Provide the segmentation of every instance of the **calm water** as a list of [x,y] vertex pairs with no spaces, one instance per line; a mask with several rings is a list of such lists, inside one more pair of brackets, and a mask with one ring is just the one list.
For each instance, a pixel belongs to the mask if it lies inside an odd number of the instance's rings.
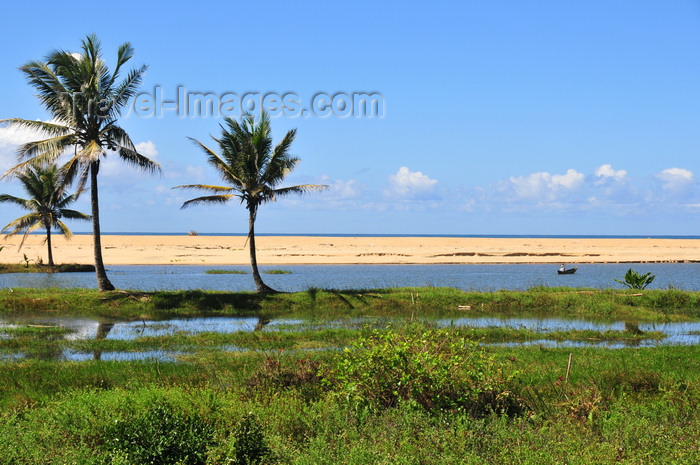
[[[476,291],[523,290],[536,286],[558,286],[600,288],[623,288],[613,280],[622,277],[630,267],[641,273],[651,272],[657,276],[649,289],[665,289],[671,286],[679,289],[700,291],[700,263],[674,264],[636,264],[596,264],[580,265],[575,275],[557,275],[557,265],[548,264],[486,265],[302,265],[271,267],[261,267],[262,271],[273,269],[287,270],[292,274],[274,275],[262,274],[267,285],[282,291],[303,291],[310,288],[359,289],[411,286],[444,286]],[[229,291],[255,290],[248,266],[221,266],[165,265],[161,266],[110,266],[107,273],[116,288],[149,291],[158,290],[199,289]],[[95,273],[63,273],[59,274],[0,274],[0,287],[57,288],[96,288]],[[249,273],[244,275],[209,275],[204,272],[211,269],[241,270]]]
[[[264,280],[274,288],[284,291],[303,291],[310,288],[359,289],[407,286],[448,286],[466,290],[491,291],[502,289],[525,290],[534,286],[559,286],[597,288],[623,288],[613,278],[621,278],[630,267],[641,273],[651,272],[657,276],[650,288],[663,289],[670,287],[696,291],[700,290],[700,264],[610,264],[580,265],[575,275],[557,275],[557,265],[528,265],[301,265],[277,267],[261,267],[261,270],[282,269],[292,273],[280,275],[263,275]],[[72,329],[66,339],[132,339],[144,336],[166,335],[181,331],[191,334],[208,331],[220,332],[253,331],[258,319],[228,317],[183,319],[155,322],[100,322],[89,319],[59,319],[33,318],[29,320],[0,319],[0,327],[32,323],[59,325]],[[209,275],[204,272],[211,269],[248,270],[245,266],[195,266],[167,265],[163,266],[112,266],[108,268],[110,279],[119,289],[153,290],[201,289],[229,291],[254,290],[252,275]],[[620,343],[555,342],[547,339],[547,332],[562,330],[624,330],[624,323],[600,323],[576,320],[536,319],[465,318],[437,321],[441,325],[524,328],[543,333],[542,340],[525,343],[559,347],[589,345],[614,348],[625,346]],[[0,287],[59,288],[96,288],[94,273],[65,273],[61,274],[0,274]],[[700,322],[687,323],[644,324],[639,327],[644,331],[663,331],[667,337],[661,341],[642,341],[639,346],[666,344],[700,345]],[[318,327],[374,324],[384,325],[387,321],[367,320],[328,322],[314,322],[294,320],[276,320],[264,327],[265,331]],[[177,359],[178,353],[160,351],[100,353],[101,360]],[[94,359],[94,354],[65,350],[58,355],[60,359],[80,361]],[[0,359],[22,359],[24,354],[0,354]]]
[[[18,317],[0,320],[0,337],[10,337],[1,334],[3,328],[33,324],[62,326],[72,331],[63,337],[67,340],[101,339],[114,340],[131,340],[142,337],[165,336],[175,334],[187,334],[192,335],[204,332],[229,333],[241,331],[254,331],[259,320],[252,317],[206,317],[160,321],[108,322],[85,318]],[[547,332],[568,330],[622,331],[626,328],[623,322],[608,323],[552,318],[511,318],[477,317],[473,318],[441,319],[434,322],[439,326],[452,326],[481,328],[500,327],[531,330],[542,334],[542,338],[535,341],[508,343],[499,345],[539,345],[551,347],[576,347],[580,346],[613,348],[632,347],[622,342],[606,342],[556,341],[547,339]],[[700,322],[685,322],[681,323],[658,323],[640,324],[639,329],[643,331],[659,331],[667,336],[661,340],[645,340],[634,343],[633,347],[650,347],[662,345],[695,345],[700,343]],[[296,330],[333,327],[362,327],[368,324],[383,327],[389,322],[385,319],[358,318],[346,320],[315,322],[283,319],[273,320],[263,327],[262,331],[292,331]],[[136,352],[99,352],[99,359],[119,361],[156,359],[163,361],[176,361],[179,355],[187,355],[176,351],[151,350]],[[83,361],[96,359],[96,353],[66,349],[54,354],[50,354],[49,358],[70,361]],[[0,354],[0,360],[22,360],[27,356],[21,353]],[[238,351],[238,347],[222,347],[223,350]]]

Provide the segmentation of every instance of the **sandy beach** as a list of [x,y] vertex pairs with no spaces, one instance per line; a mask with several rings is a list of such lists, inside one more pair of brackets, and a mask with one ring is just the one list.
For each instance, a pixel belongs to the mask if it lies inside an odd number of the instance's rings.
[[[488,238],[410,237],[321,237],[299,236],[260,236],[256,238],[259,265],[319,264],[475,264],[498,263],[554,263],[558,264],[648,262],[700,262],[700,239],[670,239]],[[103,235],[102,239],[104,262],[109,265],[248,265],[249,255],[245,236],[159,236]],[[55,263],[93,263],[92,235],[76,235],[68,242],[61,236],[53,237]],[[22,263],[24,254],[30,259],[47,261],[47,252],[41,235],[30,235],[21,250],[17,250],[21,237],[11,237],[0,241],[0,263]]]

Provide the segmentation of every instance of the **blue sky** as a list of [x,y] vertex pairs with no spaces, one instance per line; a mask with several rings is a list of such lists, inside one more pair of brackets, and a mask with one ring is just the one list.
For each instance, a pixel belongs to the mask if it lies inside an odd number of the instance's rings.
[[[350,96],[357,92],[381,95],[382,116],[343,116],[340,105],[329,115],[280,115],[271,121],[276,142],[292,127],[299,131],[291,151],[302,160],[287,182],[330,184],[331,190],[265,205],[257,216],[259,233],[700,235],[700,4],[697,0],[647,1],[580,1],[345,2],[171,2],[166,5],[126,1],[108,9],[95,2],[40,3],[4,5],[0,67],[0,118],[49,119],[17,67],[31,60],[42,59],[53,49],[77,50],[81,39],[93,31],[100,37],[108,63],[113,63],[118,45],[129,40],[137,51],[131,65],[148,64],[140,102],[120,122],[141,150],[163,165],[162,176],[143,175],[108,158],[100,173],[102,231],[161,232],[246,232],[246,210],[237,204],[179,210],[182,202],[197,194],[170,188],[179,184],[220,182],[187,136],[209,143],[222,118],[193,112],[185,117],[169,103],[154,117],[158,96],[170,102],[180,93],[210,93],[219,104],[227,95],[293,95],[300,108],[310,109],[315,94]],[[0,127],[0,170],[12,166],[16,144],[32,136]],[[22,213],[3,204],[0,219],[3,225]],[[1,192],[22,194],[15,181],[0,182]],[[77,208],[89,211],[88,196],[82,197]],[[74,231],[89,231],[89,226],[73,223]]]

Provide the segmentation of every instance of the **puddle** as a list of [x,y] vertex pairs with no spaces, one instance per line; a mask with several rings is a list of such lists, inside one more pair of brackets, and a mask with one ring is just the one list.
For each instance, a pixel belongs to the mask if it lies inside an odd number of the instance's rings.
[[[445,327],[454,326],[459,327],[524,329],[544,333],[559,331],[583,331],[587,330],[596,331],[625,331],[626,323],[621,321],[610,323],[606,323],[578,320],[568,320],[552,318],[545,319],[477,317],[478,318],[465,318],[437,320],[438,325]],[[642,332],[657,331],[666,335],[664,340],[648,340],[640,342],[641,346],[650,347],[660,345],[691,345],[700,344],[700,322],[683,322],[679,323],[645,323],[637,325]],[[526,343],[515,343],[525,345],[543,343],[551,343],[561,347],[578,347],[578,345],[565,345],[568,343],[591,347],[599,346],[600,344],[594,343],[567,341],[531,341]],[[620,347],[627,347],[630,345],[621,343]],[[615,347],[617,342],[608,344]]]
[[113,361],[140,361],[157,360],[163,362],[176,362],[178,356],[182,354],[178,352],[156,350],[136,352],[125,352],[123,351],[95,353],[78,352],[73,350],[68,349],[64,350],[59,360],[72,361],[88,361],[92,360]]
[[[294,319],[264,320],[253,317],[207,317],[158,321],[103,321],[84,318],[60,318],[39,317],[0,320],[0,337],[6,339],[12,336],[1,332],[3,328],[15,328],[31,324],[63,327],[71,331],[57,336],[65,341],[99,339],[128,341],[143,337],[169,336],[178,334],[193,335],[205,332],[222,333],[262,331],[289,331],[316,330],[332,328],[360,328],[365,326],[382,328],[393,321],[406,321],[383,318],[358,318],[326,321]],[[503,328],[524,329],[543,334],[542,338],[534,341],[499,343],[493,345],[508,346],[586,347],[622,348],[627,347],[653,347],[663,345],[700,345],[700,322],[666,323],[648,323],[637,325],[641,331],[658,331],[667,336],[661,340],[646,340],[631,342],[609,341],[594,342],[576,341],[556,341],[547,339],[547,333],[558,331],[581,330],[604,331],[625,331],[625,322],[604,323],[580,320],[482,317],[468,318],[431,320],[439,327]],[[157,350],[134,352],[82,352],[66,349],[52,355],[53,359],[69,361],[84,361],[98,359],[108,361],[123,361],[146,360],[176,361],[181,352]],[[29,357],[25,354],[0,354],[0,361],[22,360]],[[244,350],[233,346],[223,346],[221,350],[235,352]]]

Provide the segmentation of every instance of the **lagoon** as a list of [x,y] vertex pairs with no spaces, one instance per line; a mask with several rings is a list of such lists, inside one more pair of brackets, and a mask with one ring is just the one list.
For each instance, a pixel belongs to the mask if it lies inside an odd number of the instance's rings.
[[[691,291],[700,291],[700,263],[617,263],[613,264],[586,264],[578,266],[578,271],[572,275],[557,275],[557,265],[549,264],[430,265],[312,265],[260,266],[264,281],[277,290],[289,292],[303,291],[311,288],[334,289],[367,289],[401,287],[452,287],[469,291],[526,290],[533,287],[570,287],[603,289],[625,287],[613,280],[621,279],[628,269],[632,268],[641,273],[651,272],[657,276],[649,289],[661,289],[674,288]],[[196,289],[226,291],[255,291],[248,266],[150,265],[108,266],[108,274],[116,288],[146,291]],[[95,273],[33,273],[29,274],[0,274],[0,288],[96,288]],[[211,269],[224,270],[241,270],[247,274],[206,274]],[[263,274],[277,268],[291,272],[287,274]]]

